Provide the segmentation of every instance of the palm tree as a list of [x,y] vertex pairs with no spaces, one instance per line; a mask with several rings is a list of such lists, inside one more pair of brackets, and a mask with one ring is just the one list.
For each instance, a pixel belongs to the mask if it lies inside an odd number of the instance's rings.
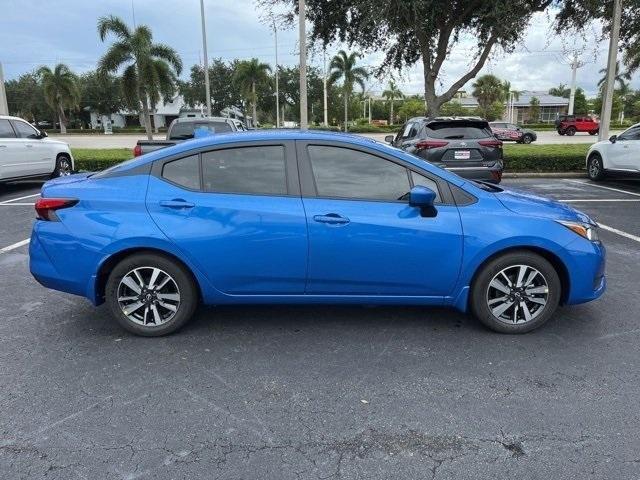
[[257,101],[256,86],[265,83],[269,80],[269,74],[271,70],[270,66],[266,63],[262,63],[256,58],[246,61],[242,61],[238,63],[234,76],[235,80],[250,98],[252,106],[252,112],[253,116],[252,121],[254,127],[257,127]]
[[121,18],[113,16],[99,17],[97,29],[100,38],[103,42],[109,33],[113,34],[118,40],[112,44],[107,52],[98,62],[98,70],[104,72],[115,72],[124,67],[122,78],[124,94],[129,104],[141,106],[144,117],[145,128],[148,138],[152,139],[149,101],[153,106],[159,101],[160,96],[167,97],[173,94],[175,86],[175,79],[182,69],[182,61],[174,49],[164,44],[153,43],[152,33],[148,26],[141,25],[131,31]]
[[344,110],[344,131],[347,132],[349,98],[353,90],[354,83],[356,83],[365,91],[365,80],[369,78],[368,72],[362,67],[356,67],[356,61],[360,55],[355,52],[348,54],[342,49],[333,58],[330,63],[330,72],[329,83],[333,84],[342,78],[343,82]]
[[394,113],[394,101],[397,99],[403,99],[404,95],[401,91],[397,86],[393,80],[390,80],[388,88],[381,94],[390,104],[390,114],[389,123],[393,125]]
[[493,103],[497,101],[503,101],[505,96],[505,88],[503,83],[495,75],[487,74],[477,78],[477,79],[472,85],[473,88],[472,95],[476,98],[481,109],[486,112]]
[[[614,81],[614,87],[616,82],[622,90],[628,87],[627,83],[631,78],[631,72],[627,71],[623,73],[620,72],[620,68],[621,66],[619,61],[616,62]],[[607,69],[606,67],[599,70],[599,73],[603,74],[603,77],[599,80],[597,84],[599,88],[603,88],[606,82],[607,76]]]
[[80,95],[76,76],[71,71],[68,66],[61,64],[57,64],[53,70],[46,66],[39,67],[37,73],[42,83],[46,103],[50,106],[57,115],[60,126],[60,133],[66,134],[66,125],[67,121],[65,113],[65,108],[72,108],[78,105]]

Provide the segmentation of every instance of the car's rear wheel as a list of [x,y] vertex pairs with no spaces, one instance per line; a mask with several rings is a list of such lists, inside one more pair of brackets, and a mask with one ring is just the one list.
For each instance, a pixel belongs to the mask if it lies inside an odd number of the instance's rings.
[[594,151],[589,157],[587,164],[587,171],[589,179],[594,181],[598,181],[603,179],[605,175],[605,171],[603,165],[602,159],[600,154]]
[[563,136],[565,135],[565,131],[558,129],[557,131],[559,135]]
[[529,134],[525,134],[522,138],[522,143],[526,144],[530,144],[533,140],[533,139],[532,135]]
[[151,253],[142,253],[129,256],[116,265],[108,277],[105,292],[106,301],[113,315],[124,329],[141,336],[160,336],[175,332],[191,318],[198,304],[197,288],[191,274],[179,263],[165,256]]
[[565,132],[567,136],[574,136],[576,132],[576,128],[574,127],[568,127]]
[[557,308],[561,297],[561,282],[555,268],[543,257],[533,252],[521,251],[506,254],[491,260],[478,274],[472,286],[470,304],[472,312],[485,326],[497,332],[514,334],[528,332],[539,327],[549,320]]
[[598,132],[597,130],[593,130],[595,131],[590,131],[589,134],[593,136],[599,133]]
[[56,165],[53,173],[52,174],[52,178],[55,178],[63,176],[69,176],[72,172],[72,164],[70,156],[66,154],[59,154],[56,159]]

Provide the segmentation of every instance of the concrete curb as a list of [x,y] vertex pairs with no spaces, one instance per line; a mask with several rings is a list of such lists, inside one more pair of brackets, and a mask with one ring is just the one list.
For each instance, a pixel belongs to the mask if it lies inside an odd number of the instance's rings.
[[586,172],[505,172],[502,177],[505,178],[586,178],[587,176]]

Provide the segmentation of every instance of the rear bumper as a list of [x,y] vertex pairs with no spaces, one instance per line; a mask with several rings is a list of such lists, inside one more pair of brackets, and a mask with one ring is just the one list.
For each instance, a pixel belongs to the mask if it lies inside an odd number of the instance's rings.
[[480,180],[499,184],[502,178],[503,168],[502,164],[497,164],[491,167],[456,167],[448,166],[445,164],[438,164],[438,166],[454,173],[464,178],[475,180]]

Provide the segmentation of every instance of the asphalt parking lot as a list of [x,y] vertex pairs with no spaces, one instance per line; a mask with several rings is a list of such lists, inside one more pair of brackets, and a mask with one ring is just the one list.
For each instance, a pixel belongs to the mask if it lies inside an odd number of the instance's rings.
[[94,308],[85,300],[41,288],[28,272],[27,246],[39,184],[31,182],[0,187],[0,413],[0,478],[98,479],[103,478],[338,479],[369,478],[436,479],[453,478],[586,479],[640,478],[640,180],[612,180],[595,185],[583,179],[506,179],[503,185],[564,199],[602,223],[601,237],[608,248],[608,290],[604,297],[590,304],[561,308],[553,321],[529,335],[509,336],[490,333],[469,317],[446,309],[333,307],[234,307],[201,309],[194,320],[178,334],[164,338],[138,338],[125,333],[109,318],[106,307]]

